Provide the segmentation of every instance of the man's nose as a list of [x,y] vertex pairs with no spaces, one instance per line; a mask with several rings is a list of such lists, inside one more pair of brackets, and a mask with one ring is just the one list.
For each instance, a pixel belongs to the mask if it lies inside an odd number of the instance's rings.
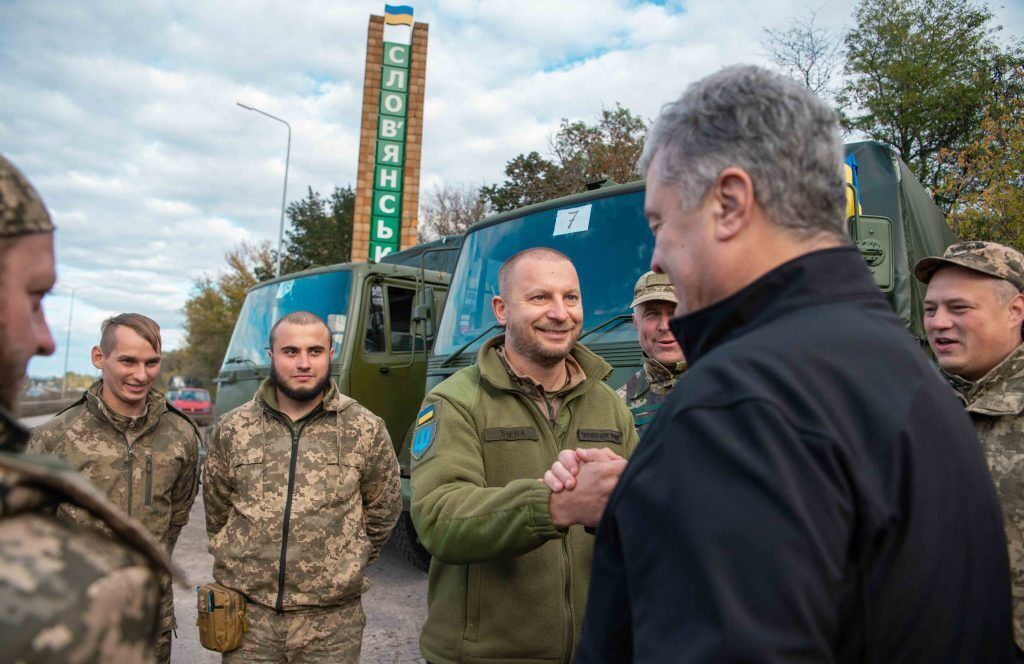
[[925,318],[925,327],[938,330],[949,329],[952,325],[952,320],[943,307],[939,307],[931,316]]
[[36,339],[36,355],[47,356],[52,355],[55,351],[55,343],[45,318],[41,310],[40,311],[34,326]]
[[670,329],[669,321],[671,320],[671,316],[667,311],[660,316],[658,327],[658,331],[661,332],[669,331]]
[[554,297],[547,313],[548,317],[558,321],[563,321],[568,317],[568,313],[562,298]]
[[310,365],[310,358],[309,354],[305,352],[298,353],[298,364],[297,362],[299,368],[308,368]]

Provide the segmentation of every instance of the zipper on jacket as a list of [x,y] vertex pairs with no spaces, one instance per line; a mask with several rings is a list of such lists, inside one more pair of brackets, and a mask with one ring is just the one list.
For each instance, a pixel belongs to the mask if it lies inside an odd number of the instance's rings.
[[569,662],[573,648],[573,628],[574,622],[573,617],[571,595],[571,559],[568,551],[567,536],[560,540],[563,565],[566,577],[564,592],[565,614],[567,618],[565,629],[566,649],[563,656],[563,662]]
[[151,506],[153,498],[152,479],[153,481],[153,462],[151,452],[147,450],[145,456],[145,496],[144,500],[146,506]]
[[133,488],[133,476],[134,456],[132,447],[129,443],[127,450],[127,460],[126,460],[128,480],[127,509],[127,513],[130,517],[132,514]]
[[283,519],[281,552],[279,562],[279,576],[278,580],[279,586],[275,609],[278,614],[283,614],[283,599],[285,586],[287,551],[290,521],[290,514],[293,497],[297,460],[297,450],[301,428],[296,430],[290,426],[291,434],[291,452],[286,500]]

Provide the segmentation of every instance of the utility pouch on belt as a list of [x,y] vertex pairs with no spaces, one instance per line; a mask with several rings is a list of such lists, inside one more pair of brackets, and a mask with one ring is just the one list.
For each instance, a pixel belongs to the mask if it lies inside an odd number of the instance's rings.
[[240,593],[215,582],[197,587],[197,624],[199,631],[201,644],[204,648],[218,652],[229,652],[241,646],[243,635],[248,629],[245,614],[245,597]]

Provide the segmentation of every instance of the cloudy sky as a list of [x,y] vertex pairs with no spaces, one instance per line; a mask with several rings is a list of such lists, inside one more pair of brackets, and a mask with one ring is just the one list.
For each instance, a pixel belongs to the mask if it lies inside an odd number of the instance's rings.
[[[181,309],[194,278],[221,270],[224,252],[242,240],[276,240],[287,131],[281,124],[235,106],[237,100],[289,120],[293,128],[288,200],[302,198],[308,186],[325,193],[355,181],[368,15],[383,12],[383,2],[362,0],[285,2],[210,0],[204,2],[0,0],[0,150],[24,170],[43,196],[57,224],[58,287],[45,306],[59,348],[56,356],[32,360],[32,376],[61,374],[71,289],[77,289],[71,330],[70,369],[89,371],[88,353],[104,316],[131,309],[152,315],[163,327],[166,347],[176,348],[183,338]],[[839,34],[850,24],[850,3],[725,0],[642,2],[622,0],[453,0],[430,2],[412,1],[417,19],[430,25],[422,170],[425,189],[441,183],[487,183],[500,180],[505,161],[521,152],[545,149],[561,118],[594,120],[603,107],[620,103],[650,119],[689,83],[729,63],[765,61],[760,42],[763,28],[783,28],[808,8],[818,8],[818,22]],[[1006,0],[995,11],[1004,38],[1024,35],[1024,1]]]

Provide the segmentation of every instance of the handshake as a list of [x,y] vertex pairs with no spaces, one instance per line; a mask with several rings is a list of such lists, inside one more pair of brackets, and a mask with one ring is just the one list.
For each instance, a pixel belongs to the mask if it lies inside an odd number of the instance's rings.
[[544,472],[543,482],[552,492],[549,499],[550,514],[555,525],[563,529],[576,524],[595,528],[600,520],[608,500],[626,466],[626,460],[607,448],[584,448],[562,451],[550,469]]

